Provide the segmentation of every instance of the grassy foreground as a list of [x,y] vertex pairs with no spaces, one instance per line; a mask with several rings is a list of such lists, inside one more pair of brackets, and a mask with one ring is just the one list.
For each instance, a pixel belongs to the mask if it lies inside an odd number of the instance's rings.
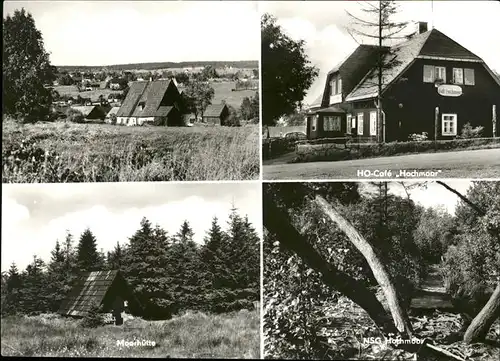
[[[48,314],[36,316],[11,316],[1,320],[1,356],[21,356],[112,357],[216,358],[260,358],[260,332],[259,309],[252,311],[243,310],[236,312],[218,315],[207,315],[199,312],[193,313],[189,312],[181,316],[165,321],[145,321],[138,318],[125,320],[124,326],[108,325],[93,329],[80,327],[80,321],[64,318],[54,314]],[[139,341],[154,341],[156,346],[119,346],[116,342],[123,340],[128,342]]]
[[4,119],[2,141],[2,181],[18,183],[47,182],[106,182],[129,181],[212,180],[247,180],[258,179],[260,168],[258,126],[234,127],[129,127],[104,124],[78,124],[66,122],[27,124],[21,125]]

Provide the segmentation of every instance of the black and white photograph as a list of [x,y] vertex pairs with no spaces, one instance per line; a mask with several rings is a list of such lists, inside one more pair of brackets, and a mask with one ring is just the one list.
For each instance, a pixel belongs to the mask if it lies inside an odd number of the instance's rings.
[[281,182],[263,184],[263,211],[264,239],[263,256],[264,358],[281,359],[392,360],[465,360],[497,361],[500,353],[500,181],[455,180],[342,182]]
[[257,2],[195,1],[4,1],[3,6],[3,126],[2,143],[3,183],[30,183],[251,180],[260,178],[259,85],[259,52],[260,38]]
[[262,125],[263,179],[271,180],[432,178],[497,178],[500,174],[500,48],[496,39],[500,38],[500,1],[431,1],[292,1],[263,2],[260,7],[261,19]]
[[10,184],[2,186],[1,303],[1,356],[103,357],[218,358],[260,358],[260,256],[262,225],[261,214],[261,184],[254,182],[216,184],[204,183],[141,182],[137,183],[34,184]]

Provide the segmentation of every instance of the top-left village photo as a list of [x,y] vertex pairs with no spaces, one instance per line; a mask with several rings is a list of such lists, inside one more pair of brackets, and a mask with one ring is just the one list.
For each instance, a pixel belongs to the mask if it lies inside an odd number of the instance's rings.
[[260,175],[259,117],[259,86],[260,20],[256,2],[205,2],[47,1],[5,1],[3,7],[3,54],[2,183],[108,182],[258,180]]

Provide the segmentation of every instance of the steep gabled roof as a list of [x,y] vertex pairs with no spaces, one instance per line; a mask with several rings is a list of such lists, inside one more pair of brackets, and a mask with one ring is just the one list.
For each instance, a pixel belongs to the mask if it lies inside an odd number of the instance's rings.
[[[127,117],[131,116],[136,117],[150,117],[155,116],[171,82],[175,87],[175,83],[170,80],[160,79],[162,80],[148,81],[142,81],[132,82],[126,97],[117,114],[120,117]],[[139,106],[142,102],[145,108],[141,110]]]
[[91,105],[89,106],[71,106],[71,109],[73,109],[82,113],[84,117],[87,117],[95,108],[95,106]]
[[203,114],[203,116],[216,117],[220,117],[224,108],[227,107],[226,104],[210,104],[208,106]]
[[106,118],[111,117],[113,114],[116,115],[120,108],[121,107],[112,107],[108,113],[106,114]]
[[[384,89],[390,84],[405,70],[410,66],[419,54],[426,41],[433,30],[429,31],[415,36],[409,40],[391,47],[390,51],[385,54],[384,59],[384,63],[388,64],[391,63],[395,65],[383,71],[383,77],[382,81]],[[355,88],[346,97],[346,101],[377,96],[378,86],[378,70],[376,66],[370,70]]]
[[72,316],[85,316],[92,307],[94,303],[100,306],[113,284],[120,277],[121,281],[125,281],[118,271],[114,270],[109,271],[101,271],[87,272],[82,274],[73,288],[61,305],[58,311],[60,314]]
[[328,72],[328,76],[329,75],[336,72],[340,70],[348,64],[354,61],[359,61],[361,62],[368,58],[373,56],[375,50],[379,47],[375,45],[364,44],[360,44],[352,53],[347,56]]
[[482,59],[443,33],[436,29],[431,30],[427,40],[422,47],[419,54],[421,56],[430,56],[443,57],[457,59],[482,61]]
[[131,116],[135,109],[140,98],[145,90],[147,86],[147,82],[133,82],[130,86],[127,94],[117,114],[118,117],[126,117]]
[[145,106],[143,110],[137,106],[131,116],[137,117],[141,116],[148,117],[155,116],[157,111],[164,96],[170,84],[171,80],[155,80],[157,81],[147,82],[147,85],[138,102],[140,105],[143,101]]
[[162,117],[163,116],[168,116],[168,114],[175,108],[172,106],[160,106],[156,112],[155,115],[156,116]]
[[[382,91],[384,91],[406,70],[410,67],[417,58],[427,58],[451,60],[480,62],[491,73],[489,69],[482,59],[455,41],[436,29],[433,29],[424,33],[415,36],[409,40],[391,47],[391,51],[386,54],[383,61],[387,64],[394,61],[395,66],[389,69],[384,70],[383,75],[383,84]],[[360,99],[367,99],[376,97],[378,92],[377,79],[378,72],[377,68],[372,68],[365,76],[357,86],[346,96],[346,101],[350,101]]]

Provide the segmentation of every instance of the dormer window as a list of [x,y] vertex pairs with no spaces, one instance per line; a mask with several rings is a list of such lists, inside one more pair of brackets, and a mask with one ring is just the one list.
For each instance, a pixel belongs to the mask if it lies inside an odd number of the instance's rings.
[[340,78],[336,77],[330,81],[330,96],[333,95],[340,94],[342,91],[342,83]]
[[141,111],[144,110],[145,106],[145,102],[144,101],[139,103],[139,108]]

